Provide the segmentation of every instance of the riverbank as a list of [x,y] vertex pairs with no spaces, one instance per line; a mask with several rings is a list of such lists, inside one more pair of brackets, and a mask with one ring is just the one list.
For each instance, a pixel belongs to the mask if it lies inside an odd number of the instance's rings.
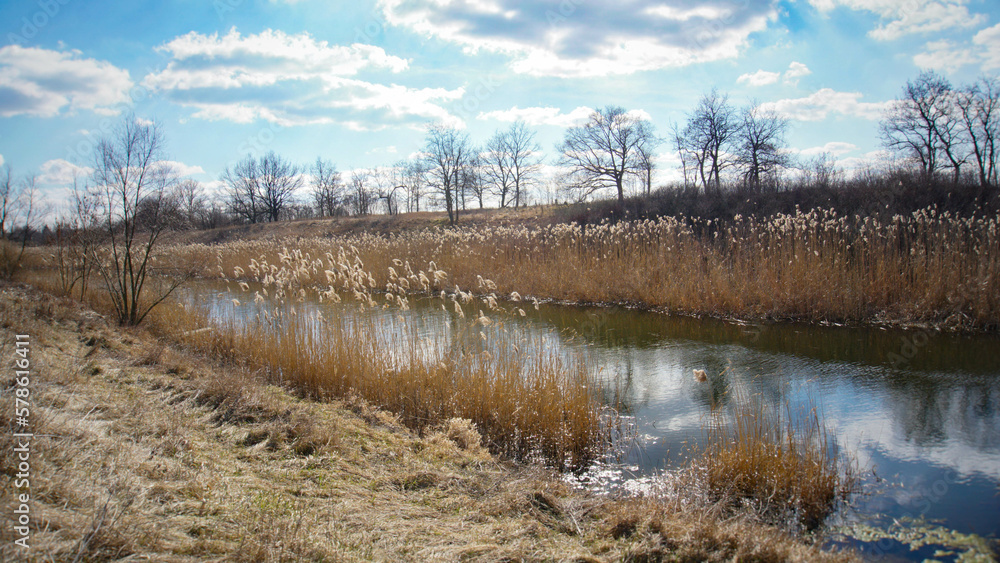
[[[453,420],[419,436],[393,416],[356,399],[314,403],[240,371],[151,336],[147,331],[118,329],[93,311],[23,286],[0,286],[0,324],[5,357],[10,353],[15,334],[30,334],[33,372],[30,387],[33,406],[31,551],[17,551],[9,524],[2,528],[3,559],[49,560],[54,559],[111,560],[132,556],[163,560],[289,560],[302,559],[448,561],[547,560],[589,561],[646,560],[850,560],[849,554],[831,554],[746,517],[724,516],[717,506],[694,506],[670,496],[615,501],[570,489],[556,475],[535,467],[503,463],[485,451],[467,421]],[[13,458],[4,456],[3,507],[13,504]],[[5,449],[12,448],[12,421],[2,434]]]
[[[464,226],[444,229],[413,217],[331,219],[244,227],[226,234],[194,233],[175,237],[165,253],[169,265],[179,268],[195,266],[199,275],[261,282],[267,273],[250,274],[252,262],[280,265],[292,251],[315,262],[344,252],[372,273],[372,287],[385,287],[404,263],[415,272],[445,271],[449,290],[458,287],[476,294],[584,304],[616,304],[690,316],[704,316],[752,322],[795,321],[825,324],[919,327],[964,332],[1000,330],[1000,224],[995,217],[962,218],[932,209],[886,219],[843,215],[823,209],[761,218],[737,216],[727,221],[667,217],[651,220],[592,224],[562,223],[553,210],[539,210],[545,217],[514,213],[477,216]],[[311,283],[319,288],[327,285],[326,267],[313,270]]]

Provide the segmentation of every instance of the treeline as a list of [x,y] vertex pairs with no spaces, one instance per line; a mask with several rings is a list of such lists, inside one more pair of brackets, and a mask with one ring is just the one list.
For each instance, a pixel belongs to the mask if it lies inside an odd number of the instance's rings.
[[[669,124],[669,136],[662,137],[646,114],[611,105],[594,111],[584,123],[567,128],[550,162],[560,173],[555,176],[543,174],[544,156],[532,130],[521,120],[495,132],[486,142],[474,143],[465,131],[439,125],[429,127],[421,150],[414,156],[386,166],[340,172],[334,162],[319,157],[309,166],[298,165],[273,152],[247,156],[226,168],[219,178],[223,189],[209,193],[204,184],[172,175],[160,196],[136,204],[139,219],[155,216],[167,229],[210,229],[228,225],[308,218],[445,210],[452,225],[467,208],[512,207],[555,202],[590,202],[571,213],[585,220],[602,208],[602,216],[646,216],[677,213],[713,217],[750,213],[789,212],[789,206],[835,205],[849,213],[903,212],[917,202],[958,209],[989,200],[998,184],[997,145],[1000,129],[1000,81],[987,76],[971,84],[955,86],[937,73],[927,72],[908,82],[884,114],[879,127],[887,158],[845,173],[828,153],[803,163],[787,145],[788,119],[766,104],[754,102],[740,108],[731,103],[727,94],[714,90],[704,95],[682,122]],[[33,179],[13,180],[8,167],[3,191],[3,239],[19,241],[45,239],[74,227],[73,209],[41,233],[20,215],[38,216]],[[679,179],[654,190],[658,149],[666,145],[677,155]],[[93,191],[92,177],[79,192]],[[610,205],[600,201],[610,194],[616,201]],[[4,253],[16,248],[7,242]]]
[[[957,86],[929,71],[906,83],[902,95],[890,104],[879,126],[887,160],[867,163],[848,176],[827,153],[806,162],[797,159],[785,140],[790,121],[768,105],[754,102],[740,108],[731,103],[727,94],[714,90],[704,95],[682,123],[670,124],[668,137],[659,136],[653,123],[642,113],[611,105],[593,112],[583,124],[567,128],[552,163],[562,172],[553,178],[541,175],[543,158],[534,133],[520,120],[478,146],[462,130],[441,126],[430,126],[420,154],[390,166],[352,171],[348,177],[338,172],[334,163],[319,158],[309,169],[294,167],[273,153],[254,159],[251,155],[222,175],[227,189],[222,207],[232,220],[250,223],[311,216],[362,215],[444,209],[453,225],[468,207],[517,207],[539,201],[593,202],[611,194],[618,203],[608,214],[624,213],[627,196],[650,196],[630,203],[632,214],[687,213],[711,216],[790,211],[788,205],[835,205],[849,213],[904,212],[916,203],[961,209],[989,199],[998,184],[997,142],[1000,119],[1000,85],[996,78],[982,78],[973,84]],[[660,188],[652,198],[657,149],[666,143],[678,155],[680,179]],[[972,195],[966,188],[975,185],[981,190]],[[292,197],[305,189],[307,197]]]

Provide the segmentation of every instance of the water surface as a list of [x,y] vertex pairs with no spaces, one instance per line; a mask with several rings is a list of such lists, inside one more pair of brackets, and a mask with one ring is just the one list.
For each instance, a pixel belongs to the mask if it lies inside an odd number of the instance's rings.
[[[911,518],[959,533],[995,538],[1000,534],[1000,339],[994,335],[962,336],[931,331],[833,327],[796,324],[744,325],[712,319],[678,317],[621,308],[519,304],[525,315],[504,315],[503,323],[524,330],[535,341],[571,353],[584,353],[605,385],[605,394],[623,399],[624,409],[634,420],[639,442],[620,463],[594,472],[588,486],[617,489],[684,463],[690,445],[702,438],[702,425],[711,412],[734,400],[734,388],[756,393],[776,408],[797,412],[817,407],[837,446],[855,457],[864,477],[865,492],[835,519],[840,522],[873,524],[884,529],[895,521],[906,524]],[[399,334],[414,334],[454,345],[455,312],[441,309],[440,299],[413,300],[412,311],[380,313],[393,323],[408,325]],[[906,543],[891,539],[866,543],[843,537],[845,542],[891,559],[922,560],[933,556],[946,561],[963,551],[932,546],[912,550]],[[188,291],[191,298],[211,303],[215,314],[227,314],[235,308],[250,316],[255,310],[252,302],[235,305],[230,299],[249,294],[227,293],[226,286],[206,282]],[[354,308],[309,300],[298,305],[301,311],[322,311],[324,315],[351,315]],[[710,381],[698,383],[692,375],[694,368],[707,371]]]

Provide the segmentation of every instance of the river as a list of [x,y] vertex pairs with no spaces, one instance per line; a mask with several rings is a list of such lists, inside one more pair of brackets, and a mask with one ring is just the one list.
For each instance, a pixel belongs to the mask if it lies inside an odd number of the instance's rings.
[[[671,316],[623,308],[520,304],[525,313],[506,316],[504,322],[537,337],[536,341],[585,356],[607,389],[615,389],[633,423],[638,440],[622,460],[600,465],[573,482],[601,490],[640,488],[652,475],[681,466],[691,444],[700,440],[706,416],[730,400],[735,387],[758,393],[769,403],[792,412],[816,407],[838,448],[852,457],[863,474],[863,491],[831,521],[830,543],[850,545],[889,560],[950,559],[983,551],[981,538],[1000,537],[1000,337],[993,335],[958,335],[918,329],[853,328],[786,323],[747,325],[718,320]],[[387,321],[409,323],[419,335],[433,336],[449,330],[454,313],[441,310],[439,299],[414,299],[411,311],[383,313]],[[184,292],[191,300],[210,303],[215,314],[251,314],[255,305],[234,285],[203,282]],[[324,315],[351,314],[353,307],[308,301],[299,305],[301,311],[322,310]],[[692,375],[697,368],[706,371],[709,381],[699,382]],[[233,296],[247,301],[236,306]]]

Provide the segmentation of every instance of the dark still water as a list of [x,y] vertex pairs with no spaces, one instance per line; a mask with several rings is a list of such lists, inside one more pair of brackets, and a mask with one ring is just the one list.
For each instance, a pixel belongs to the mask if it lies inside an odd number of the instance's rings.
[[[680,467],[690,444],[702,438],[702,426],[712,411],[733,400],[732,388],[757,393],[776,408],[790,411],[816,407],[838,448],[855,456],[864,477],[864,492],[834,520],[834,540],[892,560],[955,560],[959,557],[986,556],[989,542],[1000,536],[1000,338],[994,335],[963,336],[919,330],[864,329],[790,324],[744,325],[710,319],[684,318],[624,309],[521,304],[526,316],[512,315],[503,322],[534,335],[537,342],[587,356],[610,394],[617,394],[634,420],[639,441],[622,463],[597,467],[583,483],[602,488],[639,488],[659,471]],[[440,337],[452,329],[453,314],[440,308],[440,299],[414,301],[411,311],[384,313],[388,322],[408,324],[421,334]],[[207,283],[189,291],[197,301],[210,302],[218,315],[253,311],[253,301],[236,306],[230,299],[254,294]],[[324,315],[349,314],[356,309],[311,301],[299,304],[300,310],[321,309]],[[693,369],[706,370],[708,381],[699,383],[693,376]]]

